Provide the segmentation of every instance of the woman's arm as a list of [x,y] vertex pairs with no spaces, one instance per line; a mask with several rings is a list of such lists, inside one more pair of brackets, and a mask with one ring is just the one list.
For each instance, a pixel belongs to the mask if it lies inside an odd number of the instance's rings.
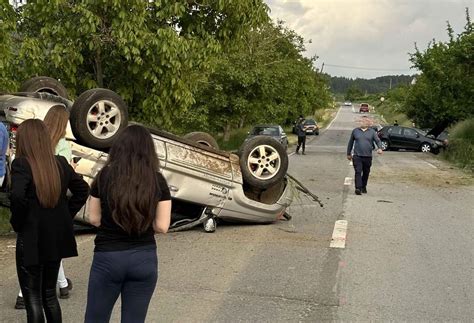
[[99,227],[101,223],[101,208],[100,199],[95,197],[91,196],[89,200],[89,223],[93,225],[94,226]]
[[156,233],[166,233],[168,230],[170,225],[171,217],[171,200],[165,200],[163,201],[159,201],[157,206],[156,209],[155,218],[153,222],[153,228]]
[[10,223],[16,232],[20,232],[22,228],[29,210],[29,203],[26,194],[27,189],[32,181],[32,176],[26,159],[22,158],[17,158],[12,162],[11,183],[10,205],[11,213]]

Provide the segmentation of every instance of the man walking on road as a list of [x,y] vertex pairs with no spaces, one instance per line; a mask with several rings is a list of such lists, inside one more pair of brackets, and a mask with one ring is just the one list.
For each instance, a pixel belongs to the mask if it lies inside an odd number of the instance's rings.
[[304,126],[305,119],[301,115],[296,126],[296,133],[298,137],[298,141],[296,149],[296,154],[300,154],[299,153],[300,146],[302,149],[302,154],[305,155],[306,132],[306,130]]
[[[355,170],[355,195],[361,195],[361,193],[367,193],[367,189],[366,189],[372,163],[372,157],[373,143],[377,144],[377,153],[382,155],[381,142],[374,129],[370,128],[371,120],[367,117],[362,117],[361,122],[361,126],[353,130],[347,148],[347,159],[353,161],[353,166]],[[351,154],[353,149],[353,155]]]

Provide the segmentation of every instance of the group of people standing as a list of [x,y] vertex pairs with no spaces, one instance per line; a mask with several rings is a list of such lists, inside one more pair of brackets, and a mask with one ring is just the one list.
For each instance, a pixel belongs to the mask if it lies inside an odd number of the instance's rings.
[[11,225],[17,234],[16,253],[17,274],[28,322],[56,322],[62,322],[62,314],[57,295],[57,283],[64,299],[72,287],[71,280],[65,278],[61,260],[78,255],[73,229],[73,218],[89,198],[89,209],[90,223],[98,227],[89,281],[85,322],[108,322],[116,300],[121,295],[122,322],[144,322],[150,301],[156,285],[158,276],[158,263],[154,233],[167,233],[170,224],[171,198],[166,181],[159,171],[159,163],[149,131],[142,126],[132,125],[123,130],[110,149],[107,161],[92,183],[91,188],[75,170],[70,145],[64,140],[69,114],[63,106],[58,105],[51,108],[43,121],[36,119],[26,120],[18,127],[16,141],[16,156],[11,165]]

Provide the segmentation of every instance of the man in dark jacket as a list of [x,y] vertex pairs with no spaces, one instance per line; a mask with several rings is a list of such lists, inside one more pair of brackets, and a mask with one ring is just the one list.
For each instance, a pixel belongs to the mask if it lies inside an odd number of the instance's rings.
[[[378,154],[382,154],[381,142],[376,133],[370,126],[372,122],[369,118],[363,117],[361,121],[361,126],[353,130],[347,147],[347,159],[353,161],[353,166],[355,170],[355,195],[361,195],[361,193],[367,193],[367,189],[366,189],[372,161],[372,157],[373,143],[375,142]],[[352,150],[354,151],[352,155]]]
[[296,154],[300,154],[299,153],[300,146],[302,149],[302,154],[305,155],[305,151],[306,133],[306,129],[304,125],[305,120],[301,115],[296,126],[296,133],[298,137],[298,141],[296,149]]

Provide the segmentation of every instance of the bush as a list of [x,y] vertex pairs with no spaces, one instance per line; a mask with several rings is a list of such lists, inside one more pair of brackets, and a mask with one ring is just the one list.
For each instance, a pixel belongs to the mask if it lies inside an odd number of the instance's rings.
[[8,208],[0,207],[0,234],[4,234],[13,231],[9,222],[10,216],[10,211]]
[[474,119],[470,119],[458,123],[454,127],[451,133],[448,146],[446,150],[442,153],[442,157],[447,160],[455,164],[472,172],[474,172]]

